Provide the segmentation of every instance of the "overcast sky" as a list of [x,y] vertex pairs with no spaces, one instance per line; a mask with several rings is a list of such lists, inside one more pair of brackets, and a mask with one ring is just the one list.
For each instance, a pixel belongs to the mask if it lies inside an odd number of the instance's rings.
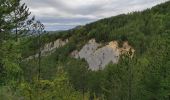
[[84,25],[91,22],[107,17],[114,16],[120,14],[126,13],[134,11],[140,11],[154,6],[158,4],[169,0],[23,0],[28,6],[33,15],[35,15],[37,19],[41,21],[46,27],[46,30],[52,30],[50,31],[59,30],[64,30],[72,28],[78,25]]

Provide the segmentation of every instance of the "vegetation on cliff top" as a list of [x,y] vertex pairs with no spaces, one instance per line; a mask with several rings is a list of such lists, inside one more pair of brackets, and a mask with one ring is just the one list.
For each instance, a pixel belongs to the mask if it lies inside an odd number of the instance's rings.
[[[109,18],[106,18],[93,23],[88,24],[84,26],[66,31],[58,32],[55,34],[44,34],[41,38],[42,46],[47,43],[55,40],[59,38],[65,39],[69,39],[69,44],[55,50],[57,51],[46,57],[41,57],[41,72],[39,73],[39,67],[38,59],[34,59],[29,61],[20,61],[21,57],[25,58],[38,52],[39,47],[37,35],[22,38],[18,41],[15,41],[14,35],[9,32],[15,28],[15,23],[12,21],[5,23],[5,19],[2,18],[14,11],[8,6],[9,10],[5,10],[3,6],[4,2],[0,3],[0,9],[4,9],[4,12],[0,12],[3,16],[0,16],[1,20],[5,24],[0,24],[0,48],[0,88],[0,97],[5,100],[16,99],[21,99],[32,100],[43,99],[50,100],[54,99],[65,100],[83,100],[87,99],[112,100],[170,100],[170,49],[170,1],[167,2],[141,12],[135,12],[127,14],[124,14]],[[113,40],[117,40],[121,43],[126,40],[133,46],[136,51],[134,58],[130,59],[125,56],[121,58],[118,64],[108,64],[104,70],[94,71],[89,70],[86,62],[82,59],[77,60],[69,56],[72,51],[78,49],[78,50],[92,38],[95,38],[99,42],[108,42]],[[37,80],[37,72],[41,77]],[[11,0],[11,2],[18,0]],[[10,25],[12,27],[6,27]]]

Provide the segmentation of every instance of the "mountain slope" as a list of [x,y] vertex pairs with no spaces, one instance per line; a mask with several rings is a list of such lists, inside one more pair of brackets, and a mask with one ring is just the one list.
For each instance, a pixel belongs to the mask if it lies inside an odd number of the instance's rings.
[[[61,48],[57,48],[55,52],[48,56],[42,58],[41,74],[43,79],[53,79],[54,75],[57,70],[57,66],[61,66],[68,72],[70,82],[73,84],[74,88],[82,92],[86,91],[90,91],[91,97],[95,97],[94,94],[99,98],[103,98],[103,97],[107,100],[128,100],[147,100],[168,100],[170,97],[170,66],[170,52],[169,54],[170,48],[170,1],[167,2],[146,10],[142,12],[136,12],[125,15],[121,15],[109,18],[103,19],[93,23],[74,29],[62,32],[58,34],[53,34],[48,37],[43,37],[44,41],[53,41],[59,39],[68,39],[68,43]],[[130,46],[132,46],[135,50],[135,56],[131,59],[125,56],[120,58],[119,62],[116,64],[109,64],[102,70],[95,71],[91,71],[88,67],[88,63],[83,59],[75,59],[69,55],[76,50],[80,52],[90,39],[95,39],[98,44],[106,45],[111,41],[117,41],[119,45],[117,46],[122,49],[124,41],[128,41]],[[29,79],[36,75],[36,72],[35,66],[37,66],[37,59],[22,63],[25,76]],[[34,71],[31,70],[35,69]],[[27,76],[31,75],[30,77]]]
[[[153,35],[163,34],[164,32],[168,32],[169,30],[169,17],[170,11],[169,13],[170,6],[169,8],[170,2],[166,2],[166,3],[156,6],[151,9],[148,9],[142,12],[136,12],[125,15],[119,15],[114,17],[103,19],[93,23],[88,24],[85,26],[84,26],[67,31],[63,32],[61,32],[55,36],[54,34],[53,38],[62,38],[67,39],[65,38],[70,38],[71,42],[75,42],[79,43],[76,45],[81,45],[87,43],[87,41],[93,38],[95,38],[97,42],[108,42],[114,40],[118,40],[123,41],[127,40],[135,46],[138,50],[142,52],[139,46],[143,44],[139,41],[145,41],[144,38],[148,38]],[[134,39],[137,42],[135,43],[134,43]],[[78,47],[76,46],[76,48],[80,48]],[[139,42],[138,44],[136,43]]]

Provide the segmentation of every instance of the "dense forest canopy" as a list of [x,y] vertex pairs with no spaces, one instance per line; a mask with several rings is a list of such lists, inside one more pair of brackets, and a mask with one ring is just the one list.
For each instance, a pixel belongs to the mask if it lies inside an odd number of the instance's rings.
[[[27,19],[30,14],[29,10],[25,4],[21,4],[19,0],[1,0],[0,3],[0,100],[21,100],[19,99],[28,100],[170,100],[170,25],[170,1],[164,3],[156,6],[150,9],[145,10],[141,12],[136,12],[125,14],[103,19],[95,22],[66,31],[51,33],[47,32],[43,34],[44,26],[39,21],[35,21],[35,18]],[[122,56],[117,64],[108,64],[103,70],[93,71],[88,68],[88,63],[83,59],[75,59],[69,56],[72,51],[77,49],[78,50],[92,38],[95,38],[97,42],[104,43],[115,40],[119,42],[121,48],[121,43],[124,41],[128,41],[135,49],[135,55],[132,60],[125,56]],[[56,49],[56,51],[46,56],[41,56],[41,52],[40,48],[44,46],[47,43],[57,40],[57,39],[70,40],[67,44],[62,47]],[[24,60],[25,58],[38,53],[39,57],[29,60]]]

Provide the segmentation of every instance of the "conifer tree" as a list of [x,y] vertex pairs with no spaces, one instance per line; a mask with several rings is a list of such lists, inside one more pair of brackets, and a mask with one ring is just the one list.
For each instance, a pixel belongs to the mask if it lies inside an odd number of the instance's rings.
[[[0,69],[2,69],[1,72],[0,77],[1,77],[0,81],[3,81],[3,77],[5,81],[5,79],[7,76],[10,81],[10,76],[12,80],[15,76],[16,79],[16,73],[18,73],[20,69],[19,64],[20,53],[19,48],[19,42],[15,42],[13,36],[14,38],[14,34],[13,31],[16,30],[16,36],[18,39],[18,31],[17,33],[19,23],[22,23],[20,22],[24,23],[28,16],[30,15],[29,10],[25,4],[20,4],[21,0],[0,0],[0,52],[1,56],[0,57]],[[15,75],[11,73],[13,73],[14,71]],[[23,24],[22,25],[19,26],[23,26]]]
[[0,3],[0,37],[1,35],[0,40],[4,39],[8,39],[8,36],[12,33],[11,31],[15,30],[16,34],[16,41],[18,37],[18,30],[20,27],[20,30],[24,29],[25,24],[24,23],[26,19],[27,19],[30,14],[29,10],[25,4],[21,4],[21,0],[1,0]]

